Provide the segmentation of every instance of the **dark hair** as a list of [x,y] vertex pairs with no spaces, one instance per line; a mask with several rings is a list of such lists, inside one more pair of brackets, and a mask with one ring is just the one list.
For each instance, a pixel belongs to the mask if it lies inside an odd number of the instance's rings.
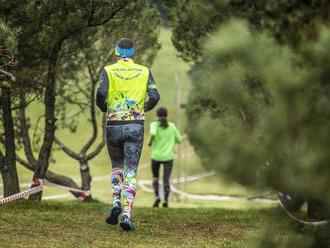
[[168,127],[167,114],[167,109],[163,107],[160,107],[157,111],[157,115],[158,119],[160,122],[160,126],[164,128],[167,128]]
[[134,44],[133,43],[130,39],[126,38],[122,38],[118,40],[116,44],[121,48],[126,49],[133,48]]

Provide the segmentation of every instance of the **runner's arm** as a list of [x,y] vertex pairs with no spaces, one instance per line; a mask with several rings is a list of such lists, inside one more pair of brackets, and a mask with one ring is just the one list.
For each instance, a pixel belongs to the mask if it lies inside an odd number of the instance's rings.
[[150,125],[150,133],[149,131],[150,135],[150,140],[148,146],[151,146],[155,136],[156,136],[157,128],[157,127],[153,121]]
[[151,146],[153,142],[154,138],[154,136],[151,136],[149,141],[148,146]]
[[103,69],[101,73],[100,85],[98,89],[97,90],[96,100],[96,104],[100,109],[102,112],[106,112],[107,110],[107,98],[109,83],[108,77],[106,71]]
[[157,104],[160,99],[160,97],[157,87],[150,70],[149,71],[149,75],[147,85],[147,93],[149,98],[148,101],[145,102],[145,104],[144,108],[146,112],[152,110]]

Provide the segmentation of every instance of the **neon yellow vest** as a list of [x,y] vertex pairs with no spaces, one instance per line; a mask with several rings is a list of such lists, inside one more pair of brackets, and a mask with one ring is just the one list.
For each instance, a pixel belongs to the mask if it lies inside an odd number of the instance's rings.
[[121,59],[116,63],[105,67],[109,81],[109,85],[107,103],[108,110],[107,111],[107,120],[119,120],[123,121],[128,120],[145,120],[145,115],[144,106],[147,89],[147,83],[149,75],[149,69],[141,65],[134,63],[134,61],[130,59],[126,60]]

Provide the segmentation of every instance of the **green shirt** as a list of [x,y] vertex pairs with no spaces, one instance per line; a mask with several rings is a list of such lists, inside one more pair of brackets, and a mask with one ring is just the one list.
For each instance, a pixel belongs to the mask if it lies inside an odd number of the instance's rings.
[[173,160],[174,156],[174,145],[180,143],[181,139],[180,133],[178,129],[176,127],[174,123],[170,122],[168,123],[168,127],[166,128],[161,127],[159,121],[155,121],[150,124],[150,134],[152,139],[152,146],[151,157],[153,160],[160,161],[166,161]]

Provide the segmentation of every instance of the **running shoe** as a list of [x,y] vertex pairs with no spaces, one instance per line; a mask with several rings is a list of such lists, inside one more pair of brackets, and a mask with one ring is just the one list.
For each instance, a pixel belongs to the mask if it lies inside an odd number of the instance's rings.
[[110,212],[110,214],[106,220],[106,222],[107,224],[116,225],[118,224],[118,218],[122,211],[121,205],[120,203],[114,206],[113,207]]
[[123,230],[128,232],[130,231],[134,231],[135,229],[130,218],[131,217],[129,217],[125,215],[123,215],[122,218],[120,225]]
[[157,197],[154,202],[153,205],[154,208],[158,208],[161,201],[162,200],[158,197]]
[[168,208],[168,202],[163,202],[163,208]]

